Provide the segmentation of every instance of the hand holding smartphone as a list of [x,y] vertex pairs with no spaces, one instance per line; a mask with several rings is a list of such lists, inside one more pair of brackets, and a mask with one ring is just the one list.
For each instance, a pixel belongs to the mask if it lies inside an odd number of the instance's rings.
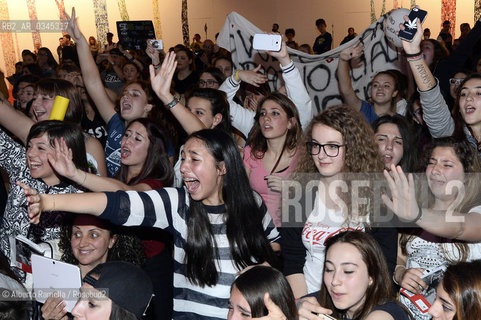
[[276,51],[280,51],[282,43],[282,39],[281,35],[277,34],[255,34],[254,36],[253,43],[253,47],[255,50]]
[[419,19],[421,23],[423,23],[427,15],[427,11],[419,9],[420,8],[413,8],[409,14],[408,17],[409,21],[405,21],[403,25],[404,25],[404,30],[400,30],[398,34],[398,37],[409,42],[411,42],[413,39],[417,31],[417,20],[415,19]]

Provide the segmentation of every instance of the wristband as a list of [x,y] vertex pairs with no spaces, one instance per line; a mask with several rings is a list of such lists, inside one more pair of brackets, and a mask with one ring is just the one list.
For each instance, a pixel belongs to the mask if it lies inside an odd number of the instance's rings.
[[170,103],[166,104],[165,103],[165,107],[170,108],[168,109],[172,109],[179,101],[175,96],[172,101]]
[[411,57],[406,57],[407,61],[418,61],[423,59],[424,58],[424,54],[422,52],[419,56]]
[[421,50],[417,53],[413,54],[409,54],[405,53],[405,57],[409,58],[412,57],[416,57],[422,54],[424,52]]
[[238,75],[238,74],[240,71],[241,70],[237,70],[235,73],[235,80],[236,78],[239,83],[241,80]]
[[421,219],[422,215],[423,214],[422,209],[419,209],[418,213],[415,219],[409,222],[414,223],[415,223]]

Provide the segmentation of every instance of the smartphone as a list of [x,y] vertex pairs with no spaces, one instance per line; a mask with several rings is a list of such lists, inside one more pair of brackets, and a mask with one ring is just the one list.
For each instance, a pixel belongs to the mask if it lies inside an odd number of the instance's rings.
[[416,18],[418,18],[419,19],[421,23],[423,23],[427,15],[427,11],[416,8],[413,8],[408,15],[409,21],[405,21],[404,24],[405,30],[399,30],[398,37],[409,42],[411,42],[414,37],[414,36],[417,31],[417,23]]
[[156,39],[154,40],[150,40],[150,43],[153,48],[157,50],[162,50],[163,48],[163,41],[160,39]]
[[281,47],[282,41],[281,35],[277,34],[256,34],[254,35],[253,44],[253,48],[257,50],[278,51],[280,51]]

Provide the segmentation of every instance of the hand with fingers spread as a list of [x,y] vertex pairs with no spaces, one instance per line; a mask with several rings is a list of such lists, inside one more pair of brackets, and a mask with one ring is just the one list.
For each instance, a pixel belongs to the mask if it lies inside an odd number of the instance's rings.
[[266,292],[264,296],[264,303],[266,308],[268,312],[268,315],[263,317],[258,318],[254,318],[252,319],[263,320],[287,320],[287,318],[283,313],[281,309],[271,300],[269,293]]
[[48,154],[48,158],[49,162],[54,170],[59,174],[73,181],[77,182],[81,179],[83,179],[85,172],[83,175],[80,171],[75,165],[73,161],[73,153],[71,148],[68,147],[63,137],[59,139],[54,139],[54,144],[55,154]]
[[422,294],[422,291],[427,288],[426,284],[421,278],[425,270],[421,268],[411,268],[405,270],[401,277],[401,281],[398,283],[401,287],[413,293],[418,294]]
[[306,297],[302,298],[297,302],[299,314],[299,320],[319,320],[318,314],[328,314],[328,315],[332,314],[332,310],[321,307],[316,298],[314,297]]
[[60,297],[56,294],[49,296],[46,301],[41,308],[42,316],[43,319],[63,320],[67,320],[68,318],[66,307],[66,302]]
[[241,81],[246,82],[256,87],[258,87],[268,81],[267,76],[258,72],[261,68],[263,66],[259,65],[257,67],[252,70],[241,70],[238,72],[238,76]]
[[358,40],[355,44],[347,48],[343,49],[340,53],[340,59],[344,61],[348,61],[352,59],[361,57],[364,52],[364,45],[359,41]]
[[156,73],[153,65],[150,66],[150,77],[152,88],[154,91],[164,104],[167,104],[171,102],[173,98],[173,96],[170,92],[171,85],[173,76],[175,72],[177,65],[176,56],[175,52],[171,51],[172,52],[168,52],[161,66],[160,70]]
[[25,193],[28,204],[28,212],[30,220],[30,223],[34,224],[38,224],[40,219],[40,216],[43,210],[42,207],[42,202],[41,197],[36,190],[23,183],[19,181],[17,181],[17,185],[18,185],[24,189],[24,193]]
[[385,194],[382,195],[382,199],[385,205],[399,217],[408,221],[418,220],[422,212],[417,203],[416,196],[416,190],[413,176],[411,173],[406,176],[400,166],[391,165],[391,171],[384,170],[384,174],[391,192],[392,200]]

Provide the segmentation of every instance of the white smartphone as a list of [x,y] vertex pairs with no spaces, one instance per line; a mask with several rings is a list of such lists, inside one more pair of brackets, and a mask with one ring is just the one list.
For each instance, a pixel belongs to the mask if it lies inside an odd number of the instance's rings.
[[154,40],[150,40],[150,42],[153,48],[157,50],[162,50],[163,48],[163,41],[160,39],[156,39]]
[[253,48],[256,50],[279,51],[280,51],[281,47],[282,41],[281,35],[275,34],[255,34],[254,36],[253,43]]

